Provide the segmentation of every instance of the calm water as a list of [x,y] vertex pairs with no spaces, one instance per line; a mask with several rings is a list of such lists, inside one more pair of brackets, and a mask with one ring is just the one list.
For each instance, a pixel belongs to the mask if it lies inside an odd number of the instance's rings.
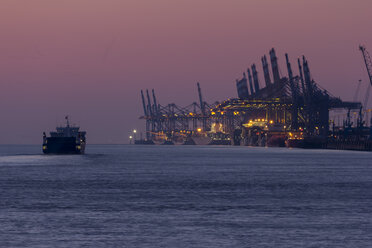
[[149,146],[88,146],[86,156],[52,156],[40,155],[40,146],[0,146],[0,247],[372,247],[372,153],[362,152],[235,147]]

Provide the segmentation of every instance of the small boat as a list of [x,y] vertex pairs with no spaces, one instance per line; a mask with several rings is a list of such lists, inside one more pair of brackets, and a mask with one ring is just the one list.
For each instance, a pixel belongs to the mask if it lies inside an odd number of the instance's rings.
[[66,126],[62,127],[57,127],[55,132],[50,132],[50,137],[47,137],[45,131],[43,134],[43,142],[42,149],[44,154],[84,154],[85,150],[86,142],[86,131],[79,131],[80,127],[74,126],[70,126],[68,116],[66,116]]

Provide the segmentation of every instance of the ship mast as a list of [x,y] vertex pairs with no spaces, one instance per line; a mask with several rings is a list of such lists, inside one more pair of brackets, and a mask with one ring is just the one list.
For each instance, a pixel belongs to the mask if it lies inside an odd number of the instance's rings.
[[69,123],[69,119],[68,114],[66,117],[65,115],[66,123],[67,123],[67,127],[70,127]]

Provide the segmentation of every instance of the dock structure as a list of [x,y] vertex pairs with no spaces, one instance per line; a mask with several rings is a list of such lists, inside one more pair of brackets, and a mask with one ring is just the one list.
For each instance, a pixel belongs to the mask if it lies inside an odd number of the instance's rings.
[[[199,83],[197,83],[198,95],[198,102],[194,102],[186,107],[181,107],[175,104],[160,105],[157,100],[153,89],[152,93],[153,98],[152,102],[146,89],[147,102],[143,90],[141,92],[144,114],[141,118],[146,121],[146,132],[148,140],[162,140],[170,142],[186,141],[200,135],[218,137],[215,139],[225,139],[229,142],[219,142],[224,144],[228,143],[236,145],[265,145],[282,146],[286,140],[296,139],[300,140],[306,137],[314,137],[325,139],[332,135],[331,131],[335,128],[334,120],[330,120],[329,111],[335,109],[345,109],[349,111],[357,111],[362,109],[362,104],[355,101],[351,102],[343,101],[339,98],[331,95],[328,91],[322,88],[311,76],[309,63],[305,56],[297,59],[297,74],[292,68],[289,56],[285,53],[285,60],[287,75],[281,75],[276,51],[273,47],[269,52],[269,56],[271,64],[271,76],[267,55],[261,56],[264,84],[260,83],[259,70],[254,64],[243,73],[242,78],[235,80],[238,97],[211,104],[204,101]],[[220,132],[224,135],[213,135]]]
[[142,89],[141,92],[144,114],[140,119],[144,119],[146,123],[146,139],[160,142],[164,141],[171,142],[178,140],[183,140],[188,136],[192,135],[194,132],[210,130],[211,125],[210,112],[209,110],[215,107],[215,105],[211,105],[204,101],[199,83],[197,83],[199,102],[194,102],[186,106],[180,106],[174,103],[163,105],[157,103],[157,101],[154,89],[152,91],[152,102],[147,90],[146,89],[147,97],[147,102]]
[[[255,91],[251,90],[248,96],[242,92],[248,92],[247,80],[244,74],[242,79],[237,80],[237,86],[238,98],[230,99],[224,101],[212,109],[212,115],[214,119],[218,118],[225,126],[227,132],[232,133],[237,129],[241,129],[259,131],[267,137],[271,133],[276,135],[280,134],[284,136],[288,133],[297,133],[298,136],[316,136],[327,137],[329,134],[330,126],[329,111],[333,109],[345,109],[358,110],[362,107],[360,102],[346,102],[337,97],[332,96],[329,92],[321,88],[311,76],[310,71],[309,64],[305,56],[298,60],[298,75],[294,75],[288,54],[285,54],[288,75],[280,77],[278,59],[274,49],[270,49],[270,53],[271,63],[274,81],[271,83],[266,56],[262,56],[262,62],[265,81],[265,87],[256,87]],[[257,84],[257,70],[252,66],[255,76],[253,81]]]

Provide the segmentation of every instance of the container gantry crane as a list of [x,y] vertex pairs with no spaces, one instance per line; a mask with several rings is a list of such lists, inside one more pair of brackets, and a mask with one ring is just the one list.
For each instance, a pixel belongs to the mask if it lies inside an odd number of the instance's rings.
[[[371,88],[372,82],[372,61],[370,55],[366,49],[365,46],[360,45],[359,48],[362,53],[365,64],[367,71],[370,83],[368,85],[364,101],[363,105],[364,109],[364,110],[368,117],[367,111],[368,109],[368,102]],[[359,118],[362,119],[362,116]],[[360,113],[362,113],[361,110]],[[372,125],[372,120],[371,123]]]
[[368,100],[369,98],[370,90],[372,83],[372,61],[370,56],[367,50],[366,50],[365,46],[360,45],[359,48],[362,53],[365,64],[367,71],[370,83],[368,86],[365,97],[364,102],[364,108],[367,109]]

